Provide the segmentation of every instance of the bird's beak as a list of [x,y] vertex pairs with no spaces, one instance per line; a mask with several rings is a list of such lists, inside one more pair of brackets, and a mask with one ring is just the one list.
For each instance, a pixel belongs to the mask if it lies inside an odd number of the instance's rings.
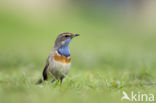
[[79,36],[81,35],[79,34],[74,34],[73,33],[72,38]]

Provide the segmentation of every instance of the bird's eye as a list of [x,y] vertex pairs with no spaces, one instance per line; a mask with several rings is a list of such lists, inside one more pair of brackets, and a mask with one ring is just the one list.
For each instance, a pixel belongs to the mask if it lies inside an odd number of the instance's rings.
[[65,35],[66,38],[70,36],[69,35]]

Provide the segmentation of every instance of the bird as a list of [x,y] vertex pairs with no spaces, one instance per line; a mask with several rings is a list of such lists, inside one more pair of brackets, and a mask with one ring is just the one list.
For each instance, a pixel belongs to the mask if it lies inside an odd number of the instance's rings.
[[65,78],[69,71],[71,63],[71,59],[70,54],[69,45],[72,39],[78,36],[80,36],[80,34],[75,34],[68,32],[64,32],[60,34],[59,34],[55,41],[54,47],[53,48],[46,62],[45,66],[43,70],[42,76],[43,78],[39,80],[38,81],[36,84],[40,84],[44,81],[46,81],[51,77],[52,77],[52,81],[51,81],[52,83],[57,80],[61,81],[60,82],[61,85],[62,83],[64,78]]

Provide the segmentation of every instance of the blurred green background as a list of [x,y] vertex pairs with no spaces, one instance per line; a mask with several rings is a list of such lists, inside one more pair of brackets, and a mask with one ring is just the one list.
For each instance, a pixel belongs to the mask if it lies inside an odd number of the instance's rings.
[[[1,0],[0,3],[0,100],[4,103],[10,103],[14,102],[19,103],[23,102],[24,103],[31,102],[29,103],[39,102],[37,103],[62,102],[69,103],[71,102],[84,103],[88,102],[93,103],[97,102],[100,103],[106,102],[108,103],[121,102],[122,92],[124,90],[129,92],[133,91],[145,93],[156,93],[156,45],[156,16],[155,12],[156,8],[156,2],[153,0],[96,0],[49,0]],[[58,34],[64,32],[69,32],[82,34],[79,38],[73,39],[70,47],[72,59],[72,66],[69,74],[64,81],[63,85],[59,87],[58,83],[52,84],[49,81],[39,86],[33,85],[40,77],[47,58],[54,45],[54,42]]]

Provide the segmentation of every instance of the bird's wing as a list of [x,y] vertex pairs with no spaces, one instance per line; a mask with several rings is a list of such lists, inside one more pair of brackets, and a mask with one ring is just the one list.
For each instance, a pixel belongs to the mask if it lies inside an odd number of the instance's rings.
[[46,64],[44,68],[43,72],[42,76],[43,74],[43,80],[47,80],[48,78],[48,70],[50,62],[53,60],[53,51],[52,51],[49,56],[46,62]]
[[[46,64],[43,71],[42,76],[43,76],[43,80],[47,80],[48,79],[48,75],[47,70],[49,66],[49,60],[50,56],[49,56],[46,62]],[[41,84],[43,82],[42,79],[39,79],[36,84]]]
[[44,68],[43,72],[42,76],[43,74],[43,80],[47,80],[48,78],[47,70],[49,65],[49,56],[46,62],[46,64]]

